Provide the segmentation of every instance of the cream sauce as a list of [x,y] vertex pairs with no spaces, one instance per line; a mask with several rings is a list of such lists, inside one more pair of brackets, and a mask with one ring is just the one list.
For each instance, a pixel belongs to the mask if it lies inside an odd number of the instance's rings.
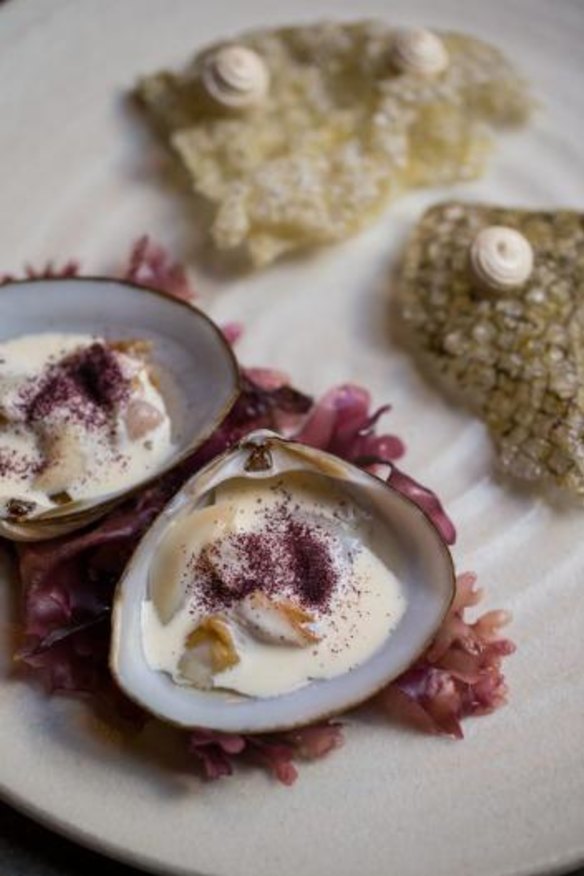
[[235,604],[220,612],[229,626],[240,662],[213,675],[212,686],[258,697],[276,696],[308,684],[311,680],[331,678],[345,673],[364,662],[383,645],[405,611],[405,598],[399,581],[372,548],[375,520],[351,503],[328,482],[308,475],[289,474],[282,477],[260,481],[232,481],[216,492],[213,505],[193,512],[173,526],[161,545],[150,571],[150,598],[142,606],[143,645],[147,662],[151,668],[168,673],[179,684],[191,683],[181,673],[179,663],[185,651],[185,639],[208,613],[197,598],[196,582],[193,578],[193,561],[203,548],[230,533],[261,532],[263,527],[283,506],[293,510],[293,516],[327,529],[327,544],[336,572],[335,588],[325,606],[308,608],[315,619],[310,625],[320,640],[303,647],[260,641],[241,620]]
[[[76,422],[68,426],[62,409],[57,408],[39,424],[27,422],[22,412],[22,395],[40,382],[44,373],[64,358],[97,342],[106,345],[102,339],[89,335],[47,333],[20,337],[0,344],[0,511],[11,499],[34,503],[36,507],[30,516],[52,508],[56,504],[47,492],[37,487],[36,480],[46,459],[44,439],[41,432],[49,426],[55,435],[67,427],[73,432],[83,460],[82,469],[66,486],[66,492],[72,500],[92,499],[129,487],[158,470],[173,453],[171,425],[162,396],[152,382],[145,362],[129,353],[115,351],[115,357],[125,378],[131,378],[130,395],[111,415],[106,426],[90,428]],[[127,403],[136,399],[146,401],[161,414],[161,422],[140,440],[130,440],[124,419]]]

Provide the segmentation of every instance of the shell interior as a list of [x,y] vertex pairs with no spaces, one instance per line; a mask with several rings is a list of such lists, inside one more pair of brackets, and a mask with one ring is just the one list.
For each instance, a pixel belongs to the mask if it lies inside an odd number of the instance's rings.
[[[413,503],[387,486],[384,482],[328,454],[262,432],[255,434],[233,451],[216,460],[191,479],[160,515],[137,549],[118,586],[114,612],[111,667],[121,687],[138,703],[164,720],[187,727],[204,727],[229,732],[263,732],[300,726],[343,711],[367,699],[411,665],[432,640],[454,596],[454,572],[450,553],[430,521]],[[384,561],[401,580],[408,605],[400,622],[383,645],[372,657],[348,673],[329,679],[314,681],[292,692],[268,698],[246,697],[226,691],[206,691],[176,684],[167,674],[149,668],[142,649],[141,605],[148,596],[148,579],[151,559],[169,527],[197,508],[205,505],[213,488],[234,477],[263,478],[300,469],[334,479],[356,503],[376,513],[387,528]],[[270,468],[250,470],[249,461],[258,444],[269,451]]]
[[[140,339],[152,342],[152,370],[160,386],[172,424],[174,453],[154,475],[157,476],[173,467],[206,439],[227,414],[239,391],[239,373],[235,358],[217,326],[200,310],[157,291],[124,282],[99,278],[60,278],[9,283],[0,288],[0,342],[26,335],[54,332],[65,334],[79,333],[102,337],[106,340]],[[47,538],[82,526],[109,510],[116,501],[144,484],[145,479],[127,489],[89,500],[70,502],[23,521],[0,522],[0,534],[16,539]]]

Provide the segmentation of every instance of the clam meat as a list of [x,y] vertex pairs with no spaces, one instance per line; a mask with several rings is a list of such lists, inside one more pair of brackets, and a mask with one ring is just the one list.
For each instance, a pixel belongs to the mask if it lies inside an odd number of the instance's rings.
[[0,291],[0,535],[20,541],[49,538],[83,526],[109,511],[118,501],[175,466],[209,436],[229,410],[239,391],[238,365],[219,329],[200,310],[155,291],[108,279],[61,278],[7,283]]
[[0,384],[2,420],[0,424],[0,512],[6,517],[16,505],[21,505],[27,518],[74,499],[91,499],[130,485],[159,469],[174,453],[170,419],[162,396],[149,373],[146,350],[140,344],[107,342],[96,336],[44,333],[21,337],[0,344]]

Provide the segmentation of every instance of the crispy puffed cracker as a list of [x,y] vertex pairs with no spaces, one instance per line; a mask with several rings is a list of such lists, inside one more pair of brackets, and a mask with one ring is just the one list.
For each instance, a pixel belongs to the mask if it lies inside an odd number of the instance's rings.
[[[584,495],[584,242],[584,214],[573,211],[536,211],[499,208],[477,204],[447,203],[432,207],[422,218],[407,245],[398,291],[401,312],[417,345],[446,386],[460,395],[487,424],[503,469],[521,479],[550,482],[573,493]],[[469,247],[480,230],[493,225],[510,227],[524,234],[534,250],[534,269],[522,287],[502,293],[485,291],[469,269]]]
[[441,32],[450,60],[448,68],[434,79],[396,71],[390,60],[396,30],[378,21],[347,24],[333,23],[251,32],[237,38],[238,43],[257,51],[269,68],[271,87],[266,101],[245,113],[219,107],[206,95],[200,78],[204,62],[217,45],[201,50],[182,73],[161,72],[144,78],[136,89],[140,100],[186,170],[194,190],[213,205],[211,236],[219,251],[241,249],[254,266],[264,265],[286,252],[345,239],[375,218],[389,200],[407,187],[470,179],[481,175],[491,143],[490,129],[524,123],[532,105],[524,83],[498,49],[472,37]]

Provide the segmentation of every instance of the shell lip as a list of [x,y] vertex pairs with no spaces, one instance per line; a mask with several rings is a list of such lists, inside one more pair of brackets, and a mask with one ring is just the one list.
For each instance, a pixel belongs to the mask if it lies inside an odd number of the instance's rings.
[[[313,714],[307,719],[264,725],[260,728],[243,726],[233,730],[215,732],[230,732],[253,735],[289,731],[343,715],[373,699],[389,684],[406,671],[420,659],[430,646],[452,607],[456,593],[456,573],[452,554],[428,514],[413,501],[380,478],[332,454],[318,450],[293,439],[288,439],[268,429],[260,429],[250,433],[233,446],[217,456],[192,477],[185,485],[185,489],[236,452],[247,449],[252,452],[271,443],[277,443],[291,449],[298,448],[331,458],[349,469],[355,469],[360,476],[371,480],[377,488],[385,489],[410,508],[419,523],[432,532],[434,543],[446,564],[449,594],[435,620],[429,633],[410,657],[398,666],[394,666],[383,680],[349,700],[345,700],[337,707]],[[110,670],[116,683],[129,698],[146,711],[162,722],[185,730],[201,727],[211,730],[217,730],[208,724],[192,721],[186,722],[171,718],[159,712],[121,680],[117,657],[117,642],[122,633],[121,607],[123,583],[132,569],[134,559],[132,555],[115,589],[112,611],[112,635],[108,661]],[[151,527],[164,517],[166,511],[175,500],[171,499]],[[321,679],[308,685],[326,685],[329,679]]]
[[[0,284],[0,294],[16,286],[44,285],[57,287],[63,284],[74,284],[97,283],[109,286],[123,286],[136,290],[142,296],[149,295],[165,302],[165,306],[176,309],[176,312],[194,314],[205,323],[219,342],[225,354],[225,360],[228,364],[233,386],[220,410],[201,432],[165,465],[150,476],[119,492],[98,498],[83,508],[66,513],[57,513],[63,506],[44,512],[36,517],[20,520],[0,520],[0,537],[16,540],[38,540],[55,536],[52,532],[47,536],[42,535],[43,527],[63,527],[63,532],[72,531],[106,514],[121,502],[135,494],[178,466],[210,437],[227,416],[241,392],[241,376],[239,364],[232,349],[219,327],[203,310],[188,302],[171,296],[161,290],[131,281],[100,276],[84,275],[80,277],[74,276],[42,278],[21,278]],[[33,533],[35,529],[39,530],[30,537],[27,532]]]
[[[409,505],[414,512],[425,520],[435,532],[441,545],[443,546],[445,554],[452,564],[452,572],[454,579],[456,575],[451,551],[433,522],[429,514],[408,496],[400,492],[380,477],[333,454],[316,449],[292,438],[286,438],[268,429],[258,429],[239,440],[235,447],[243,449],[249,444],[260,449],[265,443],[274,441],[289,446],[295,446],[312,450],[321,455],[328,457],[333,461],[337,461],[344,466],[349,466],[355,469],[362,475],[370,479],[377,485],[381,485],[398,497],[402,501]],[[210,466],[220,459],[232,453],[234,448],[230,448],[218,457],[211,461]],[[387,461],[387,465],[391,466],[391,462]]]
[[[256,728],[243,727],[230,731],[217,731],[213,728],[194,723],[186,723],[171,719],[153,709],[151,705],[138,695],[130,690],[120,682],[112,648],[109,655],[108,663],[110,671],[117,685],[129,699],[148,713],[165,724],[184,730],[192,730],[200,728],[222,732],[235,733],[245,735],[259,735],[296,730],[320,722],[338,718],[374,699],[384,689],[419,660],[431,645],[440,626],[446,617],[453,603],[455,594],[454,585],[452,595],[436,628],[431,635],[423,643],[413,659],[407,661],[396,670],[392,669],[391,675],[375,688],[367,690],[363,695],[344,703],[337,708],[313,715],[307,720],[300,720],[296,723],[274,724],[260,729]],[[117,613],[115,609],[119,593],[116,591],[113,614],[114,622]],[[323,680],[320,684],[325,684],[327,680]]]

